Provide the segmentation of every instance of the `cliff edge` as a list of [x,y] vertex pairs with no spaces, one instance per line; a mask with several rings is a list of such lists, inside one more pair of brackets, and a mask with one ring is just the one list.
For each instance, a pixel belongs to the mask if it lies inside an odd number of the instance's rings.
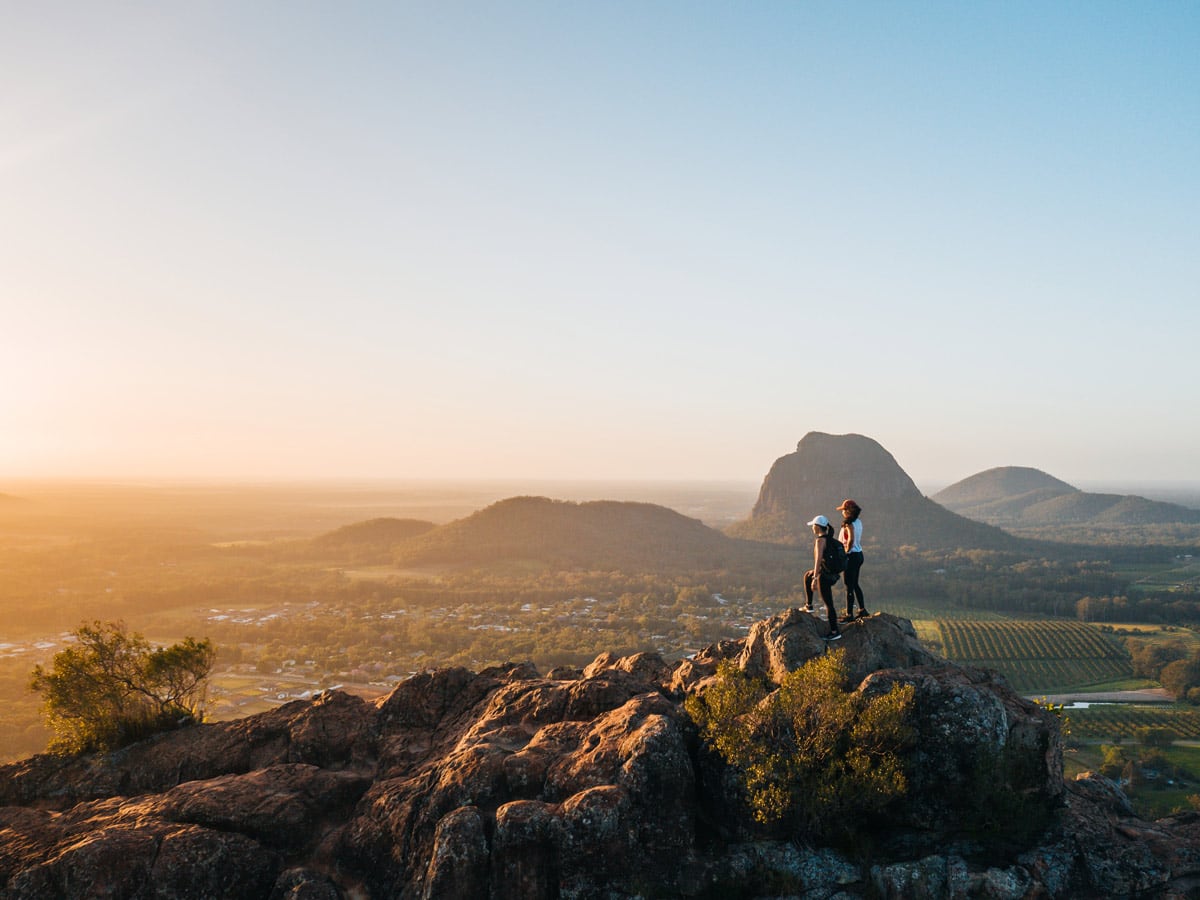
[[[730,771],[703,743],[682,707],[686,695],[707,689],[724,659],[777,685],[787,673],[827,651],[824,622],[795,608],[754,625],[745,638],[709,646],[694,657],[669,664],[656,655],[601,656],[581,671],[557,669],[544,676],[524,663],[473,672],[453,667],[416,675],[373,704],[337,691],[241,720],[186,728],[107,754],[65,758],[39,756],[0,768],[0,898],[486,898],[755,897],[1024,897],[1183,896],[1200,878],[1200,817],[1188,815],[1150,824],[1135,817],[1117,786],[1096,776],[1064,784],[1059,726],[1054,714],[1016,695],[994,673],[955,666],[927,652],[907,621],[881,613],[847,627],[838,648],[858,692],[884,692],[895,682],[914,685],[908,793],[877,822],[861,823],[871,840],[854,849],[805,846],[752,821]],[[990,840],[997,813],[978,802],[981,771],[1040,823],[1034,834],[1015,820],[1008,840]]]

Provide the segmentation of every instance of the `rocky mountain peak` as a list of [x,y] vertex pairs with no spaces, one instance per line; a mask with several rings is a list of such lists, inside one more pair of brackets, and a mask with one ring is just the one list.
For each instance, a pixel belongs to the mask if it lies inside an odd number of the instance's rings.
[[841,517],[836,508],[844,498],[852,498],[862,506],[866,548],[916,545],[925,548],[961,548],[1010,549],[1020,542],[996,528],[963,518],[923,496],[913,481],[886,449],[873,439],[857,434],[833,435],[812,431],[798,442],[796,451],[776,460],[764,480],[749,519],[728,529],[732,536],[782,543],[809,544],[813,535],[805,523],[821,513],[837,524]]
[[892,501],[923,496],[915,484],[890,453],[873,439],[857,434],[833,435],[811,431],[799,441],[795,452],[777,459],[765,478],[752,513],[753,517],[809,511],[805,520],[819,513],[832,515],[832,511],[844,498],[853,498],[867,509],[879,501]]
[[[420,673],[374,704],[337,691],[238,721],[189,727],[109,754],[67,758],[41,756],[0,768],[0,895],[9,900],[50,897],[305,898],[478,898],[536,900],[555,898],[771,896],[852,897],[1165,895],[1200,874],[1200,825],[1185,818],[1150,825],[1134,818],[1116,785],[1096,777],[1064,786],[1058,721],[1048,710],[1017,696],[993,673],[954,666],[923,649],[907,621],[883,614],[846,626],[844,639],[834,652],[821,639],[827,625],[795,608],[756,624],[745,638],[711,645],[692,658],[668,663],[657,654],[602,655],[582,671],[559,668],[545,677],[528,664],[502,665],[477,673],[454,667]],[[907,793],[874,826],[871,854],[809,845],[754,822],[732,772],[702,740],[682,706],[686,696],[707,690],[723,660],[775,684],[796,667],[826,652],[842,653],[855,691],[871,697],[902,683],[914,689]],[[979,839],[990,827],[1026,834],[979,856]],[[1041,824],[1034,835],[1021,830],[1030,811]]]

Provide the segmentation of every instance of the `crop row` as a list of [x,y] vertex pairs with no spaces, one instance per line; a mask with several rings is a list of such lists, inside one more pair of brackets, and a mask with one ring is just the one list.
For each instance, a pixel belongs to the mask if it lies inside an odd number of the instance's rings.
[[1200,711],[1145,707],[1114,704],[1110,705],[1094,705],[1088,708],[1067,710],[1072,736],[1095,739],[1135,737],[1138,729],[1147,727],[1166,729],[1178,739],[1200,739]]
[[1019,693],[1048,692],[1060,692],[1074,688],[1125,679],[1131,676],[1130,664],[1125,660],[1086,658],[1080,659],[1028,660],[1007,658],[1003,659],[971,659],[969,665],[996,670],[1005,677],[1011,687]]
[[986,622],[955,620],[941,620],[938,624],[946,654],[951,659],[967,662],[990,660],[1064,660],[1097,659],[1123,661],[1128,659],[1127,651],[1120,642],[1092,626],[1075,622],[1041,621],[1037,622],[1021,621]]

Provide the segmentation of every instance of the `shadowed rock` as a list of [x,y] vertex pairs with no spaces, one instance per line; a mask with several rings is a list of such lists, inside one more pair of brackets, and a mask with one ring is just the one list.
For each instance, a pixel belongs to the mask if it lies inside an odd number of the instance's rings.
[[795,451],[777,459],[763,480],[757,500],[748,519],[729,528],[728,533],[737,537],[790,544],[811,545],[812,532],[806,523],[819,513],[839,522],[836,508],[844,498],[854,498],[863,508],[865,550],[913,545],[926,549],[967,547],[994,550],[1013,550],[1025,546],[1025,542],[991,526],[959,516],[922,495],[916,485],[888,451],[871,438],[856,434],[834,435],[811,431],[800,440]]
[[[549,679],[527,665],[504,665],[479,673],[450,668],[415,676],[373,705],[336,692],[236,722],[185,728],[115,753],[67,759],[40,756],[0,769],[0,897],[430,898],[689,897],[792,895],[800,896],[997,897],[1170,896],[1200,878],[1200,816],[1143,823],[1111,782],[1092,777],[1064,786],[1057,719],[1016,695],[995,674],[951,665],[924,650],[907,621],[883,614],[844,627],[845,637],[833,651],[822,639],[825,623],[797,609],[755,624],[744,639],[707,646],[691,659],[667,663],[658,654],[602,655],[581,671],[559,670]],[[871,697],[901,683],[914,687],[908,795],[890,807],[870,865],[841,852],[774,839],[749,817],[732,771],[700,741],[681,704],[687,693],[706,689],[722,659],[772,683],[826,651],[842,653],[856,689]],[[989,859],[977,852],[990,827],[992,841]]]

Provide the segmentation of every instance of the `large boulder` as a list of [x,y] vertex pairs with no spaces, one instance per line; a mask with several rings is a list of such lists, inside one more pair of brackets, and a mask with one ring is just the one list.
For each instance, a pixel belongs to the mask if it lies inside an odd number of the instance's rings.
[[940,660],[922,645],[909,621],[887,614],[878,614],[841,626],[843,639],[833,644],[823,639],[829,632],[828,624],[811,613],[792,609],[752,625],[735,660],[740,670],[763,677],[778,685],[787,674],[812,659],[829,652],[841,652],[851,680],[856,683],[875,671],[933,664]]
[[[692,658],[668,665],[657,654],[602,655],[581,671],[559,670],[544,679],[528,664],[507,664],[478,673],[448,668],[416,675],[374,704],[336,692],[236,722],[187,728],[113,753],[63,759],[40,757],[0,768],[0,899],[89,897],[266,898],[574,898],[762,896],[1009,897],[1182,896],[1200,881],[1200,816],[1182,815],[1153,824],[1137,819],[1113,783],[1093,777],[1063,786],[1057,720],[1050,712],[1017,696],[993,673],[957,667],[926,652],[905,620],[881,614],[844,627],[845,638],[832,647],[821,639],[828,626],[811,614],[792,609],[752,627],[746,638],[707,646]],[[870,697],[909,684],[914,694],[907,796],[889,807],[871,835],[871,865],[849,853],[772,838],[749,816],[736,773],[702,740],[683,708],[687,694],[706,691],[723,660],[773,686],[806,661],[828,652],[842,653],[855,689]]]
[[1050,710],[1015,694],[999,676],[985,670],[944,665],[879,671],[867,677],[858,688],[866,697],[881,696],[899,685],[911,685],[915,691],[911,719],[914,735],[906,766],[908,787],[904,801],[889,808],[889,825],[883,840],[893,851],[911,855],[943,850],[953,841],[1015,844],[1018,850],[1033,843],[1050,824],[1063,796],[1062,741],[1057,718]]
[[168,732],[110,753],[65,757],[42,754],[0,768],[0,805],[35,805],[63,810],[86,800],[162,792],[184,782],[249,772],[284,763],[304,763],[325,768],[374,768],[374,709],[360,698],[344,692],[330,690],[309,701],[296,700],[268,712],[228,722],[205,724]]

